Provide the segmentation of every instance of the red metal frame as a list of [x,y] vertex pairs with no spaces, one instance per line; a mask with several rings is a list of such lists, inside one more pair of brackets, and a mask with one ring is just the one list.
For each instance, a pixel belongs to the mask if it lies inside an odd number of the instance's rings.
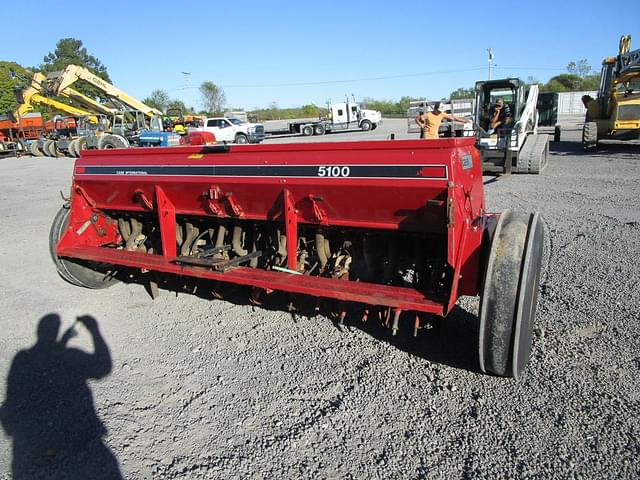
[[[76,161],[72,192],[72,212],[68,229],[57,246],[57,255],[131,267],[205,278],[258,287],[445,315],[453,306],[460,295],[476,295],[479,291],[479,261],[486,220],[480,159],[471,137],[428,141],[389,141],[307,144],[188,147],[87,151]],[[175,263],[176,251],[175,232],[177,214],[284,223],[287,240],[287,269],[296,270],[298,224],[376,230],[419,232],[447,236],[447,259],[454,271],[450,298],[426,298],[424,294],[414,289],[240,267],[224,273]],[[124,251],[110,247],[119,241],[117,225],[107,217],[109,211],[141,212],[153,210],[159,218],[163,255]],[[77,233],[92,215],[94,219],[81,233]]]

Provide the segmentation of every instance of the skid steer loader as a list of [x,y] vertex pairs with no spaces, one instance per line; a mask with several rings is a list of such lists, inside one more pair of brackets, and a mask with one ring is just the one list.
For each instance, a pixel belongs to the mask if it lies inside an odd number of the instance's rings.
[[[475,84],[476,98],[474,116],[477,135],[476,147],[480,150],[484,173],[500,173],[505,174],[516,173],[541,174],[548,164],[548,135],[538,134],[537,128],[538,114],[536,107],[538,98],[538,85],[526,86],[521,80],[514,78],[480,81]],[[501,100],[510,112],[510,119],[496,128],[491,128],[491,120],[496,103]]]

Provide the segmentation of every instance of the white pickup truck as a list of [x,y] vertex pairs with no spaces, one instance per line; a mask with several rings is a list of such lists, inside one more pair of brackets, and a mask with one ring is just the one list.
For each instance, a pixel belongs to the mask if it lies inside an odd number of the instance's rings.
[[239,144],[254,143],[260,143],[265,137],[265,130],[263,124],[251,124],[237,118],[211,117],[205,120],[203,126],[194,129],[200,131],[207,131],[214,134],[217,142],[230,142]]

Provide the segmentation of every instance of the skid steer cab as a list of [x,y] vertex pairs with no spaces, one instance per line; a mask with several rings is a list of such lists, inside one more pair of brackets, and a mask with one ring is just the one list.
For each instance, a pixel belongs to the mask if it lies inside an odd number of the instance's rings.
[[401,327],[417,333],[431,316],[447,317],[461,295],[481,295],[479,359],[481,370],[498,375],[519,377],[529,358],[537,299],[543,243],[542,222],[539,215],[510,212],[489,215],[485,209],[480,158],[472,137],[423,141],[419,140],[270,145],[219,145],[87,151],[75,163],[70,202],[63,206],[53,222],[50,239],[52,257],[62,279],[86,288],[104,288],[122,278],[147,283],[153,293],[164,277],[191,278],[220,295],[219,284],[243,286],[250,301],[257,306],[269,301],[274,290],[291,294],[290,302],[309,302],[310,310],[332,313],[339,326],[346,321],[380,321],[394,336]]
[[476,97],[474,117],[476,126],[477,144],[482,160],[483,172],[501,174],[520,173],[541,174],[547,166],[549,149],[548,136],[539,134],[537,129],[538,117],[537,105],[538,95],[538,85],[527,86],[518,78],[476,82],[475,87]]

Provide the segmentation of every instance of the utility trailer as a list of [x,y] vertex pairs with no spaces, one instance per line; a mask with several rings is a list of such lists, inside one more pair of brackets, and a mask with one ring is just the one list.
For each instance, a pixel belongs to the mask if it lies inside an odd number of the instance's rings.
[[159,278],[194,278],[202,288],[217,289],[216,285],[227,283],[246,287],[246,294],[254,304],[262,304],[272,291],[292,293],[291,302],[306,300],[334,311],[338,324],[347,320],[381,321],[393,335],[407,324],[415,336],[429,315],[447,317],[461,295],[480,296],[479,364],[483,372],[518,378],[529,359],[543,247],[543,229],[541,216],[507,211],[497,214],[486,213],[480,157],[471,137],[427,141],[418,140],[262,145],[222,145],[157,149],[149,148],[87,151],[75,162],[70,198],[54,219],[50,239],[51,254],[61,278],[86,288],[104,288],[123,278],[147,283],[151,292],[157,293]]
[[[420,133],[421,129],[416,122],[416,118],[423,113],[432,111],[435,103],[440,103],[440,111],[460,117],[473,117],[475,99],[471,98],[464,98],[462,99],[451,99],[447,101],[436,101],[420,100],[410,101],[407,113],[407,133]],[[474,136],[472,125],[459,122],[453,122],[446,119],[440,124],[439,131],[439,136],[448,138],[451,137]]]
[[586,111],[582,98],[586,96],[591,97],[596,95],[598,91],[574,91],[570,92],[540,92],[538,96],[537,108],[538,112],[538,133],[547,132],[553,136],[553,141],[560,142],[563,125],[575,125],[583,123]]
[[36,141],[43,133],[49,131],[52,127],[48,122],[46,123],[39,112],[29,113],[16,117],[12,115],[0,115],[0,153],[10,153],[18,155],[24,153],[28,153],[32,142]]

